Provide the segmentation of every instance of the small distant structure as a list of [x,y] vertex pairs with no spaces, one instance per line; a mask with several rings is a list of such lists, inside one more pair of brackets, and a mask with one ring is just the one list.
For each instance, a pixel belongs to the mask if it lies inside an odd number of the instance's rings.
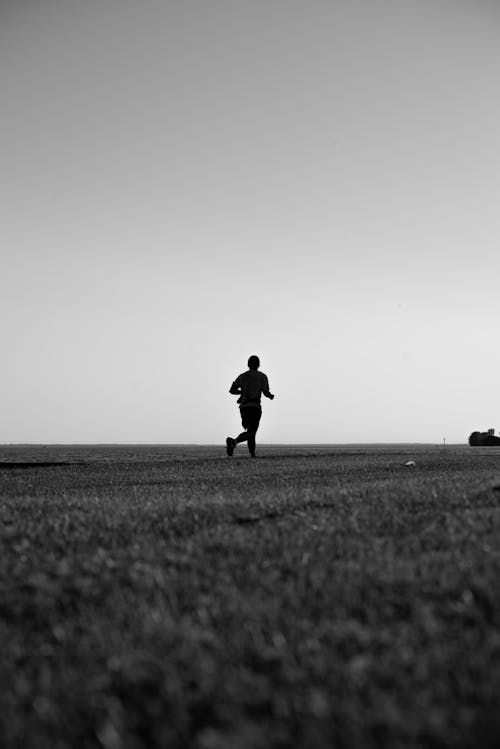
[[473,431],[469,437],[469,445],[474,446],[500,446],[500,436],[496,436],[492,427],[485,432]]

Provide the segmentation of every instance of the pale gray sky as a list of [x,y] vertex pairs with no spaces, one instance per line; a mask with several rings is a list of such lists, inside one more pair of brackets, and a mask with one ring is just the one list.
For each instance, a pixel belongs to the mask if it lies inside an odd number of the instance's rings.
[[4,0],[0,6],[0,93],[2,98],[0,207],[2,352],[0,442],[221,442],[239,429],[238,411],[227,389],[253,352],[258,354],[277,397],[266,403],[259,439],[270,442],[465,441],[472,430],[500,426],[498,325],[500,253],[500,3],[482,0]]

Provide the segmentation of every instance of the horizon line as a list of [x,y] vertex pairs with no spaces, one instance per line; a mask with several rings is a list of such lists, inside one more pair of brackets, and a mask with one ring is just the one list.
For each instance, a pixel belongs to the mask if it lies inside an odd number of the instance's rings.
[[[220,447],[222,443],[218,442],[208,442],[204,443],[192,442],[11,442],[7,443],[0,443],[0,448],[5,447],[46,447],[69,446],[73,447],[96,446],[117,446],[122,447],[131,446],[135,447],[139,446],[150,447]],[[381,445],[428,445],[435,446],[468,445],[468,441],[460,442],[412,441],[385,441],[353,442],[267,442],[259,443],[261,447],[274,447],[285,446],[289,447],[298,446],[326,447],[337,446],[358,446]]]

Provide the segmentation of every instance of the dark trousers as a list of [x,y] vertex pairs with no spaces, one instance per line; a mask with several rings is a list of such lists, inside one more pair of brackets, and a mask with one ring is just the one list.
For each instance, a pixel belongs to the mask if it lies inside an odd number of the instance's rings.
[[240,410],[242,425],[245,430],[236,438],[236,442],[238,443],[247,441],[249,451],[251,455],[255,455],[255,436],[258,429],[262,413],[262,409],[259,407],[249,407],[241,406]]

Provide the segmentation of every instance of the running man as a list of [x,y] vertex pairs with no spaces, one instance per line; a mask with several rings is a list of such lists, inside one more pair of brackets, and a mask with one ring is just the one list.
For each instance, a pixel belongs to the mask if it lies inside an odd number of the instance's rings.
[[258,371],[260,366],[260,359],[253,354],[248,360],[248,371],[240,374],[232,384],[229,392],[234,395],[239,395],[237,403],[239,404],[242,424],[245,431],[235,438],[227,437],[226,442],[227,455],[231,457],[237,444],[246,441],[251,457],[255,458],[255,436],[258,429],[262,413],[261,404],[261,394],[270,399],[274,399],[274,395],[270,392],[268,378],[264,373]]

